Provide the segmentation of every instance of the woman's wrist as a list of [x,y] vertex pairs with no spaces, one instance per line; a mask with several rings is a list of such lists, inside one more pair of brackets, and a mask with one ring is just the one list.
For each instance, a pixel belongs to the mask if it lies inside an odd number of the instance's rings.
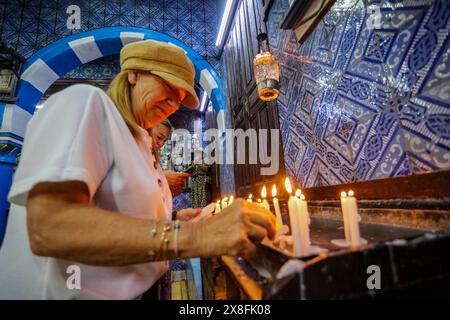
[[180,227],[178,237],[177,252],[178,250],[178,258],[183,258],[198,257],[202,256],[200,251],[201,247],[201,240],[199,237],[198,226],[200,223],[195,223],[180,222]]
[[205,241],[202,241],[202,222],[195,223],[183,222],[177,221],[163,221],[153,222],[146,232],[146,238],[151,241],[150,247],[147,246],[145,250],[151,261],[158,261],[169,260],[179,258],[201,257],[205,256]]

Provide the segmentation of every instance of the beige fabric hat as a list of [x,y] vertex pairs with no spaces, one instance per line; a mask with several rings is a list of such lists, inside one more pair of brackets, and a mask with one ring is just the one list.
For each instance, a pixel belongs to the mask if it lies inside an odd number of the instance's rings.
[[186,96],[181,104],[191,109],[196,109],[199,104],[199,100],[194,89],[195,81],[195,70],[192,63],[185,53],[180,47],[167,43],[154,40],[144,40],[130,43],[124,46],[120,53],[120,65],[122,71],[131,70],[137,70],[148,71],[162,78],[172,85],[186,90]]

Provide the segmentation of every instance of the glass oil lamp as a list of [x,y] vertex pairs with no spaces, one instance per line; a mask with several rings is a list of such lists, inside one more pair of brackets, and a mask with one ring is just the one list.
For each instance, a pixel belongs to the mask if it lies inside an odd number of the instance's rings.
[[[258,40],[259,53],[254,57],[254,70],[256,83],[257,85],[259,98],[264,101],[270,101],[275,100],[279,95],[280,91],[280,69],[279,60],[270,51],[270,50],[266,33],[260,33],[257,38]],[[265,48],[263,48],[262,43],[266,43]]]

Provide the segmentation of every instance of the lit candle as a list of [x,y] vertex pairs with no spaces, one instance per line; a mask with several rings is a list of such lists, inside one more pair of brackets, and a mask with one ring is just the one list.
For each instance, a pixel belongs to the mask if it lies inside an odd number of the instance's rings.
[[232,203],[234,199],[233,195],[231,195],[228,201],[228,205],[229,207]]
[[296,199],[292,194],[292,187],[289,178],[286,177],[285,184],[286,189],[289,194],[288,207],[288,211],[290,219],[292,238],[293,242],[294,256],[299,257],[303,256],[302,246],[301,242],[300,233],[299,218],[297,206]]
[[354,196],[354,193],[351,189],[348,193],[347,204],[347,214],[349,218],[350,236],[352,245],[355,246],[361,244],[359,225],[360,217],[357,206],[356,199]]
[[261,199],[259,197],[257,200],[258,204],[262,205]]
[[345,242],[346,240],[349,244],[351,242],[350,233],[348,212],[348,205],[347,196],[346,192],[341,192],[341,205],[343,216],[343,220],[345,236]]
[[296,203],[298,207],[299,220],[300,234],[301,243],[302,247],[302,251],[304,255],[308,255],[310,252],[310,246],[309,223],[309,215],[306,201],[304,196],[298,188],[295,193]]
[[227,206],[227,201],[228,197],[224,197],[221,202],[221,209],[224,210]]
[[264,185],[261,192],[261,197],[263,198],[262,203],[262,207],[269,211],[270,211],[270,207],[268,201],[266,200],[267,192],[266,186]]
[[252,199],[252,194],[249,194],[247,200],[249,202],[253,202]]
[[220,200],[217,200],[215,207],[214,215],[215,214],[217,214],[221,211]]
[[279,230],[283,224],[281,213],[278,200],[276,197],[277,193],[276,185],[274,184],[272,188],[272,190],[273,204],[276,216],[276,229]]

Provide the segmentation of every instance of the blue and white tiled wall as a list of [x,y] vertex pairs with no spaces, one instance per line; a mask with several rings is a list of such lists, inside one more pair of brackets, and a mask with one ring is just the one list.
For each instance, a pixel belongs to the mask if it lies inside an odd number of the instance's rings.
[[192,207],[192,197],[191,193],[181,193],[181,194],[173,198],[173,210],[179,210]]
[[[68,35],[102,27],[120,26],[139,27],[159,31],[174,37],[188,45],[205,58],[215,67],[219,67],[215,42],[221,17],[218,11],[219,0],[44,0],[0,0],[0,38],[27,58],[40,49]],[[89,63],[70,72],[66,77],[81,78],[111,78],[116,74],[119,67],[117,57],[112,57]],[[69,5],[79,5],[81,12],[81,30],[69,30],[65,24],[69,15],[66,11]]]
[[287,173],[305,187],[315,187],[450,169],[450,2],[446,0],[403,0],[372,0],[367,2],[381,7],[381,24],[373,28],[367,23],[370,13],[361,0],[343,1],[339,0],[302,45],[297,43],[293,31],[279,29],[279,25],[287,11],[288,0],[277,0],[269,14],[268,28],[271,45],[280,58],[282,66],[282,93],[279,99],[280,120]]

